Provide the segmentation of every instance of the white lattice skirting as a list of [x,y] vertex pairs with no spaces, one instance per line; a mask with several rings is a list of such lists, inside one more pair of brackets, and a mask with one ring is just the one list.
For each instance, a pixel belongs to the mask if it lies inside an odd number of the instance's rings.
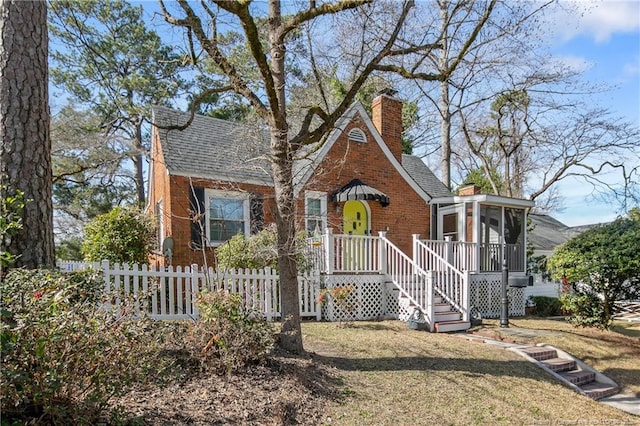
[[[499,318],[501,313],[501,288],[502,284],[501,277],[501,273],[495,274],[475,274],[470,276],[470,306],[478,309],[483,318]],[[509,305],[509,316],[525,316],[525,288],[507,287],[508,291]]]
[[383,275],[373,274],[371,275],[328,275],[323,277],[323,287],[330,291],[337,287],[352,286],[353,290],[343,303],[338,304],[329,296],[322,308],[322,317],[328,321],[343,321],[372,320],[384,318],[398,318],[398,296],[392,284],[387,284]]

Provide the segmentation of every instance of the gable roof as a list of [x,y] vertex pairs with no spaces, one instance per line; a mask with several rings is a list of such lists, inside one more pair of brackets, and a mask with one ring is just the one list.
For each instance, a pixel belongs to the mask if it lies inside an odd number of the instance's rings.
[[196,114],[190,126],[183,130],[168,130],[160,127],[183,125],[188,121],[191,114],[161,106],[153,106],[152,111],[152,119],[158,133],[166,167],[170,175],[187,176],[231,182],[241,182],[272,186],[271,169],[266,157],[269,145],[268,133],[251,126]]
[[601,224],[592,224],[570,227],[548,215],[540,214],[530,214],[528,216],[531,220],[534,227],[532,231],[528,233],[528,238],[531,243],[533,248],[537,250],[552,250],[559,245],[591,228]]
[[329,151],[350,122],[358,115],[363,124],[368,128],[369,132],[384,154],[387,160],[414,190],[427,202],[437,196],[446,196],[451,194],[420,158],[414,156],[402,155],[402,164],[399,163],[382,138],[360,102],[355,102],[336,123],[335,128],[320,149],[314,152],[299,163],[294,169],[294,176],[299,177],[295,185],[294,194],[297,196],[304,185],[309,179],[324,157]]
[[533,248],[537,250],[552,250],[557,246],[565,242],[568,238],[566,232],[569,228],[564,224],[549,215],[529,214],[528,216],[534,226],[532,231],[528,233],[527,237]]
[[[232,182],[241,182],[269,186],[273,186],[270,166],[267,160],[269,144],[269,136],[267,130],[256,130],[256,126],[228,121],[196,114],[190,126],[183,130],[168,130],[161,127],[184,125],[188,120],[191,114],[161,106],[153,106],[152,111],[152,120],[156,127],[167,170],[170,175],[186,176]],[[321,147],[302,158],[295,161],[293,171],[296,198],[304,185],[312,175],[316,167],[328,152],[349,122],[357,115],[362,119],[389,162],[427,203],[433,197],[451,196],[450,192],[419,157],[402,154],[402,165],[395,158],[375,128],[370,118],[360,103],[354,103],[336,124],[336,128]]]

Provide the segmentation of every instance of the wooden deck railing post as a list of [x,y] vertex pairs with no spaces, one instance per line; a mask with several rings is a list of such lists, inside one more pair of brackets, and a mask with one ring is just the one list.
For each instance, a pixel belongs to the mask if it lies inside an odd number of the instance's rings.
[[450,236],[446,236],[445,238],[444,236],[446,243],[446,261],[450,264],[454,265],[453,252],[453,248],[452,237]]
[[383,275],[388,273],[388,268],[386,252],[386,231],[379,231],[379,237],[380,239],[378,247],[379,252],[378,256],[380,261],[380,271]]
[[434,319],[435,315],[434,296],[435,296],[434,289],[434,271],[427,271],[426,282],[426,294],[427,292],[426,314],[428,318],[430,332],[433,332],[435,329],[435,324]]
[[426,269],[424,263],[421,258],[422,258],[421,253],[419,246],[419,242],[420,234],[412,234],[413,238],[413,260],[415,264],[424,269]]
[[471,276],[470,271],[465,271],[464,275],[463,292],[462,300],[463,304],[462,321],[470,321],[470,311],[471,307],[470,303],[470,292]]
[[323,244],[325,248],[324,252],[325,256],[326,274],[332,274],[334,270],[334,249],[333,232],[332,228],[325,228],[325,232],[323,235]]

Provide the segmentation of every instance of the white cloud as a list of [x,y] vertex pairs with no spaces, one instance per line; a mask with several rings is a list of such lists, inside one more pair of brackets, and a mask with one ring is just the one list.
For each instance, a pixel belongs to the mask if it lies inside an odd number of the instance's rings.
[[564,42],[579,36],[589,36],[597,43],[606,43],[615,33],[631,33],[640,31],[640,3],[636,0],[583,0],[581,1],[561,1],[559,6],[553,9],[552,13],[548,16],[548,25]]

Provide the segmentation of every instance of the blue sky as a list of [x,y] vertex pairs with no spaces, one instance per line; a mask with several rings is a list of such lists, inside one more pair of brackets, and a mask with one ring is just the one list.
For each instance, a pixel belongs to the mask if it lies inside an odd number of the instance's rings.
[[[592,83],[601,83],[611,87],[609,91],[596,95],[590,95],[590,103],[607,108],[615,115],[640,127],[640,2],[636,0],[606,0],[596,1],[561,2],[565,10],[549,16],[548,24],[552,53],[565,62],[585,71],[583,77]],[[564,211],[551,214],[569,226],[612,221],[619,213],[611,203],[592,197],[592,188],[582,182],[569,181],[560,185],[560,192],[564,199]]]
[[[611,88],[606,92],[590,96],[589,104],[608,108],[614,116],[618,116],[640,128],[640,0],[585,0],[572,2],[561,0],[560,7],[554,7],[539,26],[544,29],[552,55],[563,62],[584,71],[583,75],[590,83],[603,84]],[[551,214],[569,226],[612,221],[619,213],[612,204],[593,197],[592,188],[581,181],[567,181],[558,186],[563,199],[564,210]],[[143,5],[152,26],[166,38],[181,44],[182,33],[164,22],[159,16],[152,16],[158,9],[157,2],[153,0],[131,1]],[[176,7],[168,1],[168,7]],[[616,176],[609,176],[614,182]]]

